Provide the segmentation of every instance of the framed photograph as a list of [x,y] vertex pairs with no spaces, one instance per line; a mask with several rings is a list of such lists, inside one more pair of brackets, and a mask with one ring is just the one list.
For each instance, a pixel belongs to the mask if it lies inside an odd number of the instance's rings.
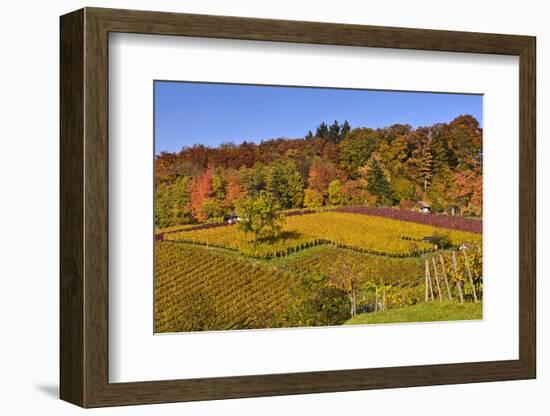
[[61,16],[61,213],[60,398],[83,407],[92,407],[526,379],[536,378],[535,173],[535,37],[91,8]]

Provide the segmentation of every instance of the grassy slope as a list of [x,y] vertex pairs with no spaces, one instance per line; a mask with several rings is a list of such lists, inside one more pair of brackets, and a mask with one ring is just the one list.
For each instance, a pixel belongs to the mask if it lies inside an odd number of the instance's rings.
[[345,323],[346,325],[365,324],[376,324],[389,323],[412,322],[449,321],[456,320],[469,320],[482,319],[482,304],[468,303],[461,304],[445,302],[441,303],[437,302],[421,303],[407,308],[395,309],[373,313],[361,314],[352,318]]

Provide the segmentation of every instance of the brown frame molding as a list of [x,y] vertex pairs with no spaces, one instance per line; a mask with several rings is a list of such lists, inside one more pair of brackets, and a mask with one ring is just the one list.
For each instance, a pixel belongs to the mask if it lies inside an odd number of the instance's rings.
[[[322,23],[93,8],[85,8],[63,16],[60,20],[60,109],[61,115],[60,194],[60,395],[62,399],[83,407],[91,407],[281,395],[526,379],[536,378],[536,147],[536,37],[523,36]],[[117,32],[357,46],[511,55],[520,56],[520,144],[520,194],[519,340],[519,360],[281,374],[126,383],[108,383],[108,36],[109,32]]]

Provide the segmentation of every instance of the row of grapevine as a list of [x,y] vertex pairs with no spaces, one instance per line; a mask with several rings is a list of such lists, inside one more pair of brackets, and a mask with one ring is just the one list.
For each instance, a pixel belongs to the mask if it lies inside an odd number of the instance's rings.
[[[483,224],[481,220],[456,216],[452,216],[432,213],[428,215],[414,211],[395,208],[356,206],[331,208],[318,210],[310,209],[295,210],[284,212],[285,217],[301,216],[313,214],[321,212],[337,212],[376,216],[438,227],[448,229],[477,233],[482,233]],[[162,235],[169,233],[213,228],[234,225],[228,223],[219,221],[199,224],[187,224],[169,227],[161,230],[156,234],[162,238]]]
[[[247,256],[261,258],[269,258],[286,256],[302,249],[321,244],[332,244],[370,254],[398,257],[408,257],[421,255],[434,251],[436,246],[427,241],[422,241],[426,237],[441,233],[440,229],[431,226],[367,215],[332,212],[320,213],[289,217],[280,235],[269,240],[260,241],[254,245],[251,240],[251,236],[236,227],[223,227],[188,231],[170,234],[165,236],[166,241],[178,241],[236,250]],[[453,230],[447,230],[445,234],[451,244],[456,245],[466,242],[479,243],[482,235]],[[403,235],[410,236],[411,241],[403,239]]]
[[446,300],[451,302],[456,301],[462,303],[465,301],[471,301],[476,302],[481,301],[483,294],[483,256],[480,246],[467,248],[469,247],[464,246],[457,251],[453,251],[437,255],[425,261],[425,271],[423,281],[425,291],[424,298],[425,302],[437,300],[441,301]]
[[286,266],[291,270],[302,275],[325,275],[336,285],[349,288],[351,301],[356,303],[358,313],[376,311],[382,303],[389,308],[409,306],[422,301],[422,287],[418,281],[418,276],[422,271],[422,263],[417,259],[404,259],[367,255],[355,251],[333,247],[329,247],[326,249]]
[[366,215],[379,216],[392,219],[411,222],[449,229],[477,233],[482,233],[483,224],[481,220],[456,216],[437,214],[425,214],[409,210],[393,208],[373,207],[340,207],[332,210],[337,212],[361,214]]
[[[392,258],[409,258],[418,256],[437,251],[437,247],[433,246],[428,248],[419,249],[411,248],[410,251],[398,253],[387,252],[352,246],[335,241],[321,239],[317,239],[298,244],[295,246],[291,246],[284,249],[272,251],[256,251],[248,254],[248,257],[259,259],[269,259],[285,257],[299,252],[305,249],[322,245],[330,245],[335,247],[347,249],[361,253]],[[206,241],[199,241],[192,239],[187,239],[181,238],[177,240],[167,240],[167,242],[192,244],[200,246],[219,248],[239,252],[239,250],[219,244]]]
[[253,264],[248,261],[217,254],[207,250],[182,244],[156,243],[155,280],[155,332],[175,332],[245,328],[267,328],[280,309],[288,302],[295,279],[293,274],[269,267]]
[[[231,226],[236,224],[233,221],[232,223],[221,221],[215,221],[213,222],[202,223],[196,224],[186,224],[178,225],[170,227],[166,227],[160,230],[155,233],[155,241],[165,241],[164,235],[168,234],[180,232],[191,231]],[[302,210],[296,210],[285,212],[283,214],[287,217],[298,216],[317,213],[315,210],[307,209]]]
[[374,280],[381,282],[393,282],[396,284],[409,286],[418,284],[418,274],[423,271],[422,263],[415,259],[406,259],[388,258],[377,256],[365,255],[357,252],[335,247],[327,247],[326,249],[291,263],[284,267],[288,270],[300,273],[325,273],[329,275],[337,275],[344,267],[350,268],[353,274],[363,281]]

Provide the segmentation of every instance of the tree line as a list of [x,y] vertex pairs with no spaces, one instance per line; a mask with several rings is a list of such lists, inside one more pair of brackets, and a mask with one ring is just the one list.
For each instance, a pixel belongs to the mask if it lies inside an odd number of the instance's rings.
[[413,209],[418,200],[428,203],[433,211],[479,217],[482,213],[482,130],[477,120],[471,115],[460,115],[450,122],[414,129],[410,125],[398,124],[383,128],[353,127],[347,122],[322,123],[302,138],[292,139],[281,138],[254,143],[245,141],[240,144],[226,143],[214,148],[201,145],[194,145],[173,153],[163,152],[155,157],[156,207],[156,224],[160,227],[217,220],[233,212],[243,200],[269,197],[274,199],[282,209],[315,208],[326,206],[380,206]]

